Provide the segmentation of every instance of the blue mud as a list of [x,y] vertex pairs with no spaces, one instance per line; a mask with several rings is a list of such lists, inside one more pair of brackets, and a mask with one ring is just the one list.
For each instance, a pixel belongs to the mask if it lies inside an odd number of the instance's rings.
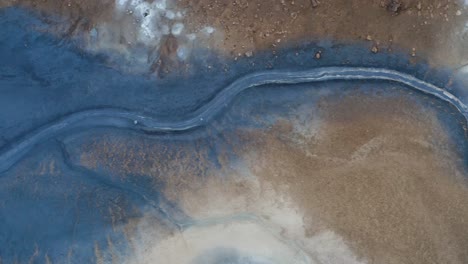
[[[246,91],[237,96],[226,111],[220,112],[208,125],[185,133],[151,134],[113,128],[83,129],[79,127],[37,143],[15,166],[0,175],[0,262],[7,263],[20,262],[45,263],[48,258],[54,263],[96,263],[101,255],[106,262],[116,258],[122,260],[132,253],[130,240],[124,226],[149,213],[163,230],[174,231],[182,228],[193,220],[162,195],[161,191],[165,184],[147,175],[128,175],[123,179],[104,167],[93,170],[81,165],[78,154],[89,138],[103,134],[125,141],[137,137],[164,145],[169,149],[175,145],[193,146],[207,149],[208,157],[214,167],[220,166],[217,159],[220,149],[229,149],[225,136],[236,129],[244,127],[261,129],[270,126],[279,118],[295,119],[298,108],[305,105],[312,107],[323,91],[333,94],[338,101],[344,93],[360,92],[371,95],[376,93],[375,85],[388,88],[378,90],[386,96],[395,96],[395,90],[388,87],[397,87],[399,91],[407,91],[408,87],[382,82],[360,80],[349,83],[337,81],[313,84],[312,93],[309,84],[275,86],[271,85]],[[47,27],[40,19],[20,9],[10,8],[0,10],[0,92],[0,149],[7,149],[25,135],[46,124],[87,109],[114,108],[133,111],[165,121],[183,120],[211,100],[226,86],[247,73],[271,68],[277,70],[307,70],[315,67],[334,66],[386,67],[409,74],[440,87],[448,87],[450,71],[430,68],[423,63],[413,64],[400,54],[370,54],[368,47],[340,45],[328,41],[287,48],[276,57],[270,53],[258,54],[254,57],[231,62],[214,57],[207,52],[197,58],[192,58],[196,66],[189,76],[170,75],[163,79],[122,72],[106,64],[108,56],[91,56],[76,48],[76,43],[55,37],[43,32]],[[438,107],[439,118],[446,126],[463,157],[467,157],[466,120],[453,106],[417,91],[409,95],[423,107]],[[448,90],[456,96],[464,92],[463,87],[452,86]],[[239,256],[231,252],[218,257],[239,260]],[[324,55],[321,60],[313,60],[313,54],[320,49]],[[203,169],[194,173],[203,178]],[[230,162],[236,162],[236,156],[230,155]],[[227,66],[230,70],[226,73],[222,69]],[[213,65],[210,69],[203,66],[207,64]],[[345,89],[350,86],[358,88]]]

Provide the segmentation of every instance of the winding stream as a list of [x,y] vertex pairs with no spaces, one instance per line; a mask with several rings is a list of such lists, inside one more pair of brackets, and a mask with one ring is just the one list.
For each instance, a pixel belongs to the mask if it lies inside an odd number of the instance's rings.
[[407,74],[392,70],[377,68],[343,67],[325,67],[301,71],[269,71],[255,73],[239,78],[221,91],[209,102],[194,112],[193,116],[182,121],[168,122],[159,121],[155,118],[134,112],[117,109],[94,109],[73,113],[60,120],[45,125],[26,135],[20,140],[11,144],[0,152],[0,172],[7,171],[38,143],[63,133],[69,130],[79,128],[108,127],[130,129],[145,132],[168,132],[189,130],[206,124],[235,98],[241,92],[249,88],[270,84],[294,84],[325,81],[342,80],[376,80],[391,81],[399,83],[421,92],[432,95],[454,106],[464,117],[468,122],[468,107],[456,97],[443,89]]

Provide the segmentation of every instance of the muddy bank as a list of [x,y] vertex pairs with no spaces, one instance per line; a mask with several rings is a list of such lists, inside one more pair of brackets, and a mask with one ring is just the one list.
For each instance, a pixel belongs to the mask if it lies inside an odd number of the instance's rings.
[[[466,136],[454,109],[431,99],[388,84],[357,84],[347,92],[339,89],[344,83],[333,83],[320,86],[321,91],[304,86],[293,92],[288,88],[272,87],[264,92],[259,90],[247,92],[229,111],[210,124],[196,139],[181,135],[175,144],[151,137],[129,139],[125,133],[100,132],[93,136],[89,134],[74,138],[68,145],[74,155],[74,162],[90,169],[101,169],[116,179],[147,179],[154,184],[164,181],[163,194],[194,219],[225,219],[226,230],[236,230],[239,237],[245,232],[260,232],[255,227],[240,220],[232,225],[232,216],[245,213],[250,213],[271,224],[282,228],[281,238],[297,242],[307,254],[352,263],[421,263],[434,262],[465,263],[467,257],[464,251],[468,229],[463,220],[468,216],[468,191],[466,180]],[[136,248],[146,250],[137,259],[149,262],[159,257],[170,258],[175,256],[161,253],[162,246],[180,251],[178,234],[162,240],[162,244],[145,241]],[[188,231],[189,243],[198,243],[191,236],[200,232],[209,237],[224,236],[216,225]],[[334,245],[334,249],[325,257],[317,244]],[[148,225],[144,232],[159,232]],[[253,105],[253,98],[263,98]],[[453,245],[447,252],[446,243]]]

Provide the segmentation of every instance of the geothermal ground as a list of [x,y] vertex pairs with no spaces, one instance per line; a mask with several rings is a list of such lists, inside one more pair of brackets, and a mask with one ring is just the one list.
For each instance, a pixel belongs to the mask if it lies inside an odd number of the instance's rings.
[[466,31],[468,9],[463,1],[411,0],[305,0],[289,1],[144,0],[62,1],[3,0],[0,4],[0,121],[0,263],[160,263],[164,264],[371,263],[468,263],[468,86]]

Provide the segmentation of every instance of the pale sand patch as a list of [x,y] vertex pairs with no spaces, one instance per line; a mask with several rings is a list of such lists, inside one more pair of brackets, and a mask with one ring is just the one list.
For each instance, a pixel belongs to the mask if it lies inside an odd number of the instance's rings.
[[[466,263],[468,259],[466,248],[468,243],[468,192],[462,157],[455,149],[456,143],[437,117],[436,108],[422,108],[406,93],[393,97],[357,93],[338,100],[325,95],[317,104],[313,120],[280,119],[272,129],[243,130],[218,137],[210,133],[209,140],[198,139],[191,143],[180,141],[169,146],[149,140],[109,140],[95,139],[82,156],[82,162],[92,167],[104,167],[124,177],[129,173],[136,172],[166,183],[164,191],[166,197],[180,206],[183,211],[198,221],[248,213],[277,228],[282,239],[296,243],[311,257],[327,253],[328,259],[339,258],[346,259],[345,263],[359,260],[371,263]],[[156,251],[162,241],[179,241],[170,235],[164,238],[137,246]],[[212,163],[208,149],[218,146],[217,155],[221,167],[217,168]],[[233,151],[236,157],[235,161],[228,157]],[[244,224],[234,228],[249,230]],[[189,231],[209,234],[209,228],[203,231]],[[178,248],[176,242],[164,242]],[[324,243],[330,233],[330,243]],[[307,109],[301,109],[301,113],[308,114]],[[220,146],[231,146],[227,150]]]
[[463,161],[455,150],[455,144],[437,119],[435,111],[421,108],[405,97],[391,99],[371,98],[357,94],[336,102],[324,100],[319,114],[322,118],[319,136],[312,141],[304,140],[303,145],[308,146],[308,152],[284,135],[294,134],[294,124],[283,120],[275,128],[263,133],[248,131],[246,137],[257,144],[246,145],[244,152],[253,174],[286,192],[304,215],[306,228],[311,227],[309,234],[314,235],[316,231],[314,226],[318,218],[350,243],[352,250],[372,263],[466,263],[468,259],[466,248],[468,244],[468,191],[465,172],[462,168]]

